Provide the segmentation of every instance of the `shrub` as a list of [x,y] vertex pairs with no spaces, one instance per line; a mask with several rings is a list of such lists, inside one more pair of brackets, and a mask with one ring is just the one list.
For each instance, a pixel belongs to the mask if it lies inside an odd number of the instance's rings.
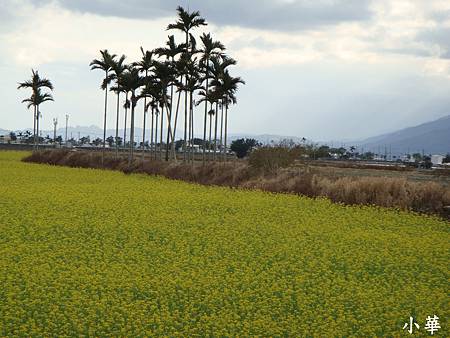
[[286,147],[279,147],[281,146],[274,147],[266,146],[254,150],[250,155],[249,162],[250,166],[257,169],[261,170],[265,172],[276,172],[280,168],[285,168],[293,164],[295,160],[295,155],[294,151]]

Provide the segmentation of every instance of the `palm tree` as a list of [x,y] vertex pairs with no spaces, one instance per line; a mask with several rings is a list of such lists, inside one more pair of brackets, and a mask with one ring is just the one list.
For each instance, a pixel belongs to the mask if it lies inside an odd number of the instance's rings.
[[[201,37],[201,40],[203,45],[200,50],[201,56],[200,63],[202,67],[205,74],[205,92],[207,93],[209,89],[209,81],[210,59],[214,56],[222,56],[225,49],[225,47],[222,43],[218,41],[214,41],[209,33],[207,34],[204,33]],[[206,140],[206,130],[208,110],[207,103],[205,100],[204,121],[203,150],[203,162],[205,162]]]
[[[200,98],[197,104],[199,105],[203,103],[204,102],[207,106],[209,103],[210,107],[207,113],[209,117],[209,134],[208,151],[210,150],[212,138],[211,131],[212,133],[212,119],[216,112],[214,111],[213,106],[216,101],[216,94],[211,90],[207,91],[206,93],[203,89],[199,94]],[[205,154],[206,150],[206,143],[205,139],[203,143],[205,147],[203,151],[204,155]]]
[[[150,71],[153,66],[153,52],[149,51],[144,51],[143,47],[140,48],[140,49],[142,53],[142,57],[141,61],[137,62],[134,64],[140,72],[144,73],[145,75],[145,79],[147,80],[149,76]],[[143,124],[143,129],[142,152],[142,160],[144,160],[145,152],[145,142],[146,122],[146,118],[148,110],[147,103],[147,96],[144,96],[144,101]]]
[[39,106],[43,103],[49,101],[54,101],[54,100],[51,94],[47,93],[42,93],[41,88],[38,87],[35,93],[33,93],[31,97],[22,101],[22,103],[27,103],[27,107],[28,109],[32,106],[33,106],[36,112],[36,120],[35,141],[35,145],[37,148],[36,139],[36,135],[37,135],[39,139],[39,117],[41,113],[39,109]]
[[197,28],[201,26],[206,26],[207,24],[205,19],[201,17],[199,12],[195,11],[191,13],[187,12],[182,6],[178,6],[177,11],[178,15],[178,19],[175,24],[169,24],[166,30],[178,30],[185,33],[186,41],[185,47],[188,52],[189,39],[189,35],[192,29]]
[[108,75],[111,70],[113,69],[114,63],[116,56],[115,54],[111,55],[106,49],[100,51],[101,55],[101,59],[94,59],[90,64],[91,70],[97,70],[95,69],[101,70],[105,72],[105,77],[102,83],[101,87],[105,92],[104,116],[104,127],[103,144],[102,161],[102,165],[103,163],[104,153],[106,145],[106,128],[107,108],[108,86],[111,80]]
[[[176,68],[178,64],[176,63],[175,58],[180,54],[186,49],[186,44],[176,44],[174,35],[172,35],[168,37],[168,42],[166,43],[166,47],[156,49],[155,51],[160,57],[165,56],[168,62],[172,62],[170,66],[173,69],[171,74],[172,80],[170,85],[171,89],[170,95],[172,99],[174,95],[174,86],[176,79],[179,75]],[[171,98],[170,102],[168,114],[168,130],[172,131],[171,123],[173,114],[173,101]],[[166,152],[166,161],[168,161],[168,153],[170,141],[169,137],[169,133],[167,133]],[[170,140],[173,144],[174,139]]]
[[164,112],[164,108],[166,108],[168,121],[166,151],[165,158],[167,162],[169,159],[169,142],[172,137],[172,131],[170,111],[169,110],[172,105],[172,96],[169,97],[167,93],[168,88],[174,84],[176,76],[176,71],[174,65],[170,62],[164,62],[154,61],[154,75],[159,84],[162,95],[162,99],[161,106],[162,104],[161,125],[161,129],[160,133],[161,137],[160,142],[162,147],[163,128]]
[[119,130],[120,97],[120,93],[124,92],[124,91],[120,84],[120,78],[127,68],[128,67],[125,63],[126,56],[122,55],[118,61],[114,61],[112,68],[113,72],[110,76],[111,80],[113,80],[117,83],[109,89],[117,94],[117,104],[116,127],[115,142],[116,146],[116,158],[119,150],[119,134],[118,136]]
[[140,97],[139,95],[136,95],[136,90],[144,84],[144,79],[139,75],[140,71],[137,67],[130,66],[128,70],[122,74],[122,82],[121,84],[126,92],[131,95],[127,103],[131,111],[130,141],[130,148],[128,162],[130,166],[134,158],[134,144],[135,139],[134,135],[135,129],[135,108]]
[[[179,30],[185,34],[185,51],[187,55],[191,55],[195,47],[194,43],[192,43],[196,41],[190,33],[193,29],[202,26],[206,26],[207,24],[204,18],[201,17],[199,12],[195,11],[191,13],[187,12],[183,7],[179,6],[177,9],[178,15],[178,19],[175,24],[169,24],[166,30]],[[186,150],[187,130],[188,109],[187,105],[188,101],[188,93],[186,90],[185,95],[185,123],[184,140],[185,140],[183,148],[184,150],[184,161],[186,161]],[[186,84],[188,80],[186,75]],[[192,50],[188,50],[190,46]],[[191,46],[189,45],[191,39]]]
[[222,79],[226,70],[229,66],[236,65],[236,61],[233,59],[225,55],[219,56],[215,55],[211,57],[209,70],[211,74],[210,76],[211,80],[211,85],[214,89],[215,96],[216,100],[215,129],[214,146],[214,159],[215,159],[217,148],[217,137],[218,139],[217,131],[218,123],[219,107],[219,103],[222,107],[221,122],[221,127],[220,146],[222,149],[223,127],[223,98],[225,94],[222,84],[223,83]]
[[224,156],[226,161],[227,155],[227,146],[228,124],[228,109],[230,103],[235,104],[237,103],[237,98],[236,100],[235,94],[238,88],[238,85],[241,84],[245,85],[245,81],[238,77],[232,77],[227,70],[225,71],[222,77],[222,87],[223,99],[225,106],[225,119],[224,142]]
[[[36,98],[39,96],[38,90],[41,88],[47,88],[53,91],[53,85],[49,79],[39,77],[38,71],[34,71],[32,68],[32,75],[31,79],[24,82],[20,83],[17,89],[26,88],[32,88],[32,98],[34,94]],[[34,144],[36,148],[36,135],[37,113],[37,106],[33,105],[34,109],[33,122],[33,132]]]
[[[146,110],[151,107],[151,112],[152,116],[151,120],[150,147],[151,151],[153,151],[156,159],[156,149],[154,149],[154,144],[156,148],[157,142],[154,142],[154,132],[155,128],[154,121],[156,111],[157,119],[159,115],[158,104],[162,101],[160,87],[158,83],[154,77],[150,77],[145,80],[145,86],[141,92],[140,97],[144,97],[144,99],[147,103],[147,98],[151,99],[146,105]],[[158,124],[156,122],[156,141],[157,139],[157,128]]]

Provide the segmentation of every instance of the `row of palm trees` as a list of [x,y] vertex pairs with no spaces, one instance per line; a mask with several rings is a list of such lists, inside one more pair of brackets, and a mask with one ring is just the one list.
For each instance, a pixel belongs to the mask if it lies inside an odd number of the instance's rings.
[[38,72],[32,69],[32,74],[31,79],[23,82],[19,83],[18,89],[31,89],[32,92],[30,97],[23,100],[22,103],[26,103],[29,110],[33,106],[33,131],[34,147],[37,148],[38,146],[39,130],[39,122],[41,114],[39,106],[45,102],[54,100],[51,94],[43,91],[46,89],[53,90],[53,84],[49,79],[45,78],[41,78]]
[[[168,25],[167,30],[176,30],[184,33],[184,43],[177,44],[174,35],[170,35],[165,46],[147,52],[141,47],[142,57],[140,61],[127,64],[125,55],[119,56],[112,54],[107,50],[100,51],[101,57],[90,62],[91,70],[102,70],[104,75],[101,87],[105,91],[103,151],[106,145],[108,90],[113,92],[117,95],[116,112],[116,155],[119,150],[119,124],[121,105],[121,95],[125,95],[124,112],[124,132],[123,139],[126,144],[128,122],[130,125],[129,146],[129,163],[134,159],[135,142],[135,111],[138,101],[143,101],[144,105],[142,156],[144,156],[146,139],[147,115],[151,111],[150,142],[153,157],[162,159],[165,152],[165,160],[176,159],[175,144],[177,129],[181,114],[184,114],[183,161],[194,161],[194,124],[195,106],[204,105],[202,155],[203,162],[210,158],[207,154],[212,150],[212,159],[216,159],[217,153],[221,153],[225,160],[227,151],[228,113],[230,105],[236,103],[236,93],[239,84],[245,84],[241,78],[230,75],[228,67],[236,65],[235,60],[225,54],[225,47],[221,42],[213,40],[211,34],[203,33],[200,37],[200,47],[192,31],[207,24],[197,11],[190,13],[179,6],[177,10],[178,16],[176,23]],[[164,127],[166,131],[166,139],[162,140]],[[208,117],[209,119],[209,139],[207,140]],[[220,133],[218,128],[220,114]],[[214,129],[214,138],[212,138],[212,129]],[[159,152],[155,151],[159,143]]]

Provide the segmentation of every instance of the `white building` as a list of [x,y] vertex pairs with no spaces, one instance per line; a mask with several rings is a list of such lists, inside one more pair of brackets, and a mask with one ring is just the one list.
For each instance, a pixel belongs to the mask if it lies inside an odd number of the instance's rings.
[[432,155],[431,157],[431,161],[433,165],[441,165],[443,161],[444,157],[443,155]]

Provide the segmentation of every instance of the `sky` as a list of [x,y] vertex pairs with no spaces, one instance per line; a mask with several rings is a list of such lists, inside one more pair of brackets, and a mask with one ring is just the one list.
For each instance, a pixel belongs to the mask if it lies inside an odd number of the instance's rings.
[[[164,45],[169,34],[174,34],[181,43],[182,37],[179,33],[166,31],[167,24],[175,22],[177,5],[199,11],[209,25],[193,33],[211,32],[213,38],[224,43],[228,54],[237,60],[238,64],[230,70],[233,76],[240,76],[246,81],[237,94],[238,103],[230,109],[230,133],[273,134],[302,137],[319,141],[361,139],[430,121],[450,114],[450,1],[446,0],[195,0],[139,0],[117,1],[95,0],[0,0],[0,102],[0,129],[18,130],[32,127],[32,113],[20,101],[30,95],[26,90],[17,90],[17,83],[30,77],[32,68],[53,81],[55,102],[42,105],[42,128],[51,130],[54,117],[63,123],[65,114],[70,114],[69,125],[102,126],[104,97],[100,87],[103,74],[99,71],[90,71],[89,63],[99,56],[99,49],[106,49],[116,54],[125,54],[129,62],[138,61],[141,55],[139,47],[150,50]],[[115,126],[115,103],[111,94],[107,121],[109,129]],[[200,132],[202,125],[202,108],[196,110],[196,130]],[[141,121],[143,108],[138,106],[137,121]]]

